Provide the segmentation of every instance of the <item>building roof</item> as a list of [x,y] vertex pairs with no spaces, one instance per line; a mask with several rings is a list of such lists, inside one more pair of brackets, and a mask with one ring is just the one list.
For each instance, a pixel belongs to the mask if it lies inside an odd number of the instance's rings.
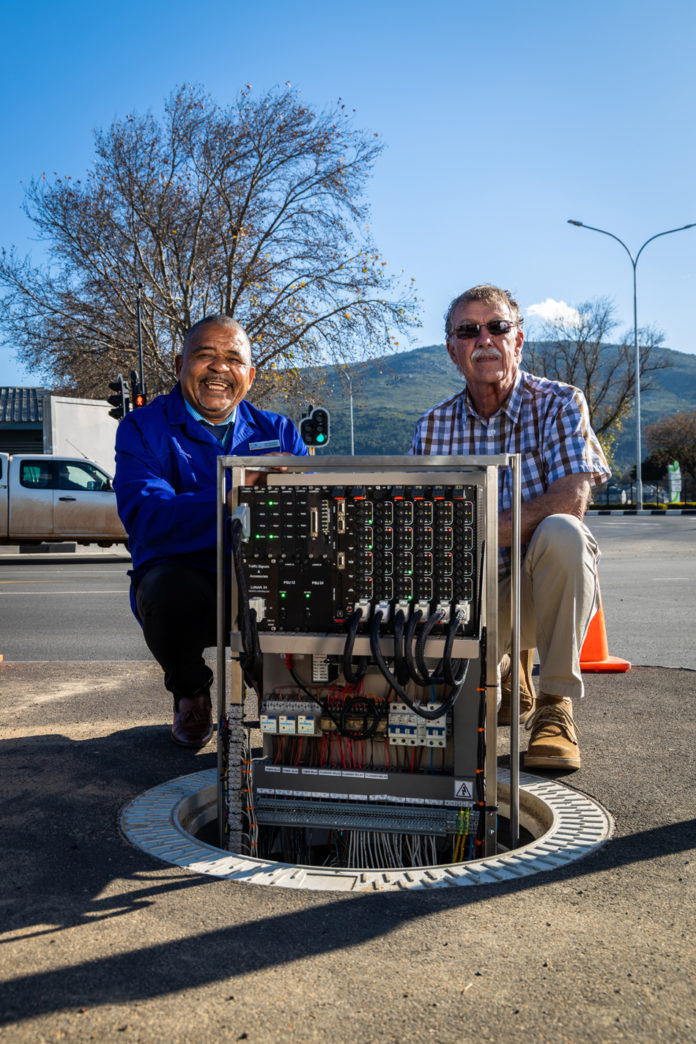
[[43,424],[43,405],[44,389],[40,387],[0,387],[0,424],[34,423]]

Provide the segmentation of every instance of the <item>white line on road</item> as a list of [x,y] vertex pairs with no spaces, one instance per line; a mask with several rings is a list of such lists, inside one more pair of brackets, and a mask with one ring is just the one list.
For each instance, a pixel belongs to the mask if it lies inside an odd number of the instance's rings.
[[128,593],[128,588],[120,590],[89,590],[85,589],[52,591],[19,591],[15,590],[2,592],[7,595],[35,595],[39,596],[56,595],[62,596],[67,594],[72,595],[77,595],[112,594],[122,597]]

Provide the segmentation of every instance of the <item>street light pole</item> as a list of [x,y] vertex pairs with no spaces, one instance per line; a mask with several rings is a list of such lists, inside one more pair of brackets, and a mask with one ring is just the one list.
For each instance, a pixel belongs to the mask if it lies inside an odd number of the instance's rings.
[[604,234],[617,241],[624,249],[628,255],[632,265],[633,273],[633,301],[635,373],[636,430],[636,479],[637,483],[636,492],[637,510],[642,513],[643,505],[641,427],[640,370],[640,356],[638,340],[637,309],[637,267],[639,259],[645,247],[654,240],[663,236],[691,228],[696,227],[696,223],[692,223],[662,232],[654,235],[644,242],[634,257],[627,245],[617,236],[608,231],[587,225],[580,221],[568,219],[569,224]]
[[353,391],[352,376],[348,374],[350,401],[350,418],[351,440],[351,456],[355,456],[354,443],[354,424],[353,401]]
[[136,312],[137,334],[139,361],[139,366],[140,388],[142,393],[145,393],[142,338],[141,325],[141,302],[140,293],[143,284],[138,281],[136,296]]

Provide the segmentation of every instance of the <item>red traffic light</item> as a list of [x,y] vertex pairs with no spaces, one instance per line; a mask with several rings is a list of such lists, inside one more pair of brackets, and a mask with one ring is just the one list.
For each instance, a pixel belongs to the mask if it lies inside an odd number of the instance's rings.
[[132,409],[144,406],[147,402],[146,391],[144,385],[140,381],[137,373],[133,369],[130,373],[131,393]]

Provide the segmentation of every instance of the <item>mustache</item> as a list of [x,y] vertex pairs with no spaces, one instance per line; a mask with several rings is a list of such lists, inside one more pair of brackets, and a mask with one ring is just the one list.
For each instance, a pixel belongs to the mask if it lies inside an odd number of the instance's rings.
[[497,348],[491,347],[479,347],[472,350],[471,358],[473,361],[477,361],[482,358],[502,360],[503,356],[501,352]]

